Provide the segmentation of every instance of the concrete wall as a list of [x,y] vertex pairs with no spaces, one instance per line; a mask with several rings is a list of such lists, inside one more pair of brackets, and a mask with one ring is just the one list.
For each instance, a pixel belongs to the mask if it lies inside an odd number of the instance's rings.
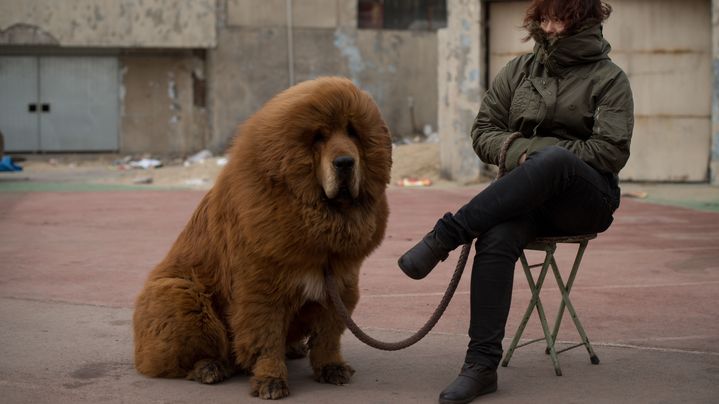
[[203,148],[208,136],[206,110],[202,104],[202,89],[204,77],[204,60],[190,52],[164,53],[165,54],[129,52],[120,56],[121,80],[121,111],[120,150],[125,153],[151,153],[185,155]]
[[629,162],[621,174],[623,179],[673,181],[707,181],[711,136],[711,27],[710,2],[706,0],[623,0],[613,2],[615,12],[606,24],[605,35],[613,47],[611,57],[629,76],[635,99],[635,128]]
[[489,76],[490,82],[507,62],[516,57],[532,51],[534,44],[533,39],[523,43],[522,39],[526,36],[526,32],[521,26],[523,15],[529,2],[523,1],[510,1],[512,2],[490,3],[488,6],[492,29],[488,38],[489,54]]
[[[437,51],[436,32],[424,32],[373,30],[357,30],[356,25],[356,0],[311,0],[293,1],[291,40],[288,36],[286,0],[221,0],[219,10],[218,47],[208,52],[210,100],[212,134],[209,146],[218,151],[228,144],[238,125],[256,111],[270,98],[290,85],[290,65],[293,73],[294,83],[324,75],[340,75],[348,77],[374,97],[390,127],[396,137],[411,135],[414,126],[422,128],[426,123],[436,127],[437,113],[436,108],[437,96],[436,79]],[[408,102],[409,96],[413,98],[415,113],[415,125],[410,118]],[[292,41],[292,63],[288,46]]]
[[[276,26],[287,26],[287,0],[228,0],[227,25],[234,26],[257,27]],[[346,26],[353,26],[353,20],[346,18],[342,20],[345,24],[340,24],[340,15],[346,13],[351,15],[352,11],[339,9],[345,4],[336,0],[301,0],[292,2],[290,6],[292,22],[293,26],[300,28],[334,28],[341,25]],[[343,2],[347,5],[351,2]]]
[[[206,94],[205,53],[191,50],[216,46],[216,0],[62,0],[0,0],[0,45],[3,51],[50,54],[71,54],[81,56],[91,56],[97,54],[114,54],[119,58],[121,72],[119,97],[121,98],[119,152],[126,153],[188,154],[205,147],[209,131],[205,98]],[[46,45],[37,49],[31,45]]]
[[[631,149],[631,158],[621,173],[621,178],[629,180],[684,181],[707,181],[712,137],[711,121],[712,107],[712,69],[711,43],[712,33],[710,0],[615,0],[610,2],[615,11],[605,25],[604,34],[613,47],[610,57],[628,74],[634,92],[635,110],[635,128]],[[528,1],[490,3],[490,76],[493,77],[508,60],[532,49],[533,41],[522,43],[521,39],[525,34],[519,27]]]
[[480,162],[473,149],[470,135],[471,127],[480,104],[480,98],[484,91],[481,85],[482,70],[480,60],[480,29],[481,7],[479,2],[471,0],[448,0],[448,27],[440,31],[439,40],[439,64],[438,73],[439,99],[438,104],[440,147],[440,170],[443,177],[462,182],[476,181],[480,173]]
[[[374,96],[395,137],[409,137],[427,124],[437,128],[437,34],[429,31],[357,30],[357,0],[292,0],[291,19],[287,19],[287,0],[0,0],[0,49],[18,49],[31,54],[37,47],[27,45],[45,45],[42,52],[73,52],[87,56],[99,52],[119,55],[122,72],[121,152],[187,153],[205,147],[220,151],[228,145],[238,126],[275,94],[294,83],[324,75],[345,75]],[[206,104],[198,107],[194,93],[199,73],[205,86]],[[414,108],[414,121],[410,112],[410,101]],[[192,52],[202,47],[206,52]]]
[[117,47],[206,48],[216,45],[215,0],[75,0],[0,0],[0,45],[21,45],[36,44],[70,46]]

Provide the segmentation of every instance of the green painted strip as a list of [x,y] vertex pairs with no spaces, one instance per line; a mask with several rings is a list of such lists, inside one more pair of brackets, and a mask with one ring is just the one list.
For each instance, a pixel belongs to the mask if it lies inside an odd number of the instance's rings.
[[642,199],[635,199],[644,202],[651,203],[668,206],[680,207],[695,210],[719,213],[719,201],[711,201],[689,200],[673,200],[654,198],[649,197],[649,198],[641,200]]
[[21,181],[12,181],[10,182],[0,181],[0,192],[91,192],[112,191],[165,190],[192,189],[182,187],[164,186],[142,185],[106,184],[77,183],[73,182],[43,182]]

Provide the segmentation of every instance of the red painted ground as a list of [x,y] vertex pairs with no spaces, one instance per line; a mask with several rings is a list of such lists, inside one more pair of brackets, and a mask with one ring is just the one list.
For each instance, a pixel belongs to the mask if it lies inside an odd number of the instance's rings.
[[[33,353],[33,330],[43,328],[40,310],[60,310],[57,318],[78,311],[118,313],[123,328],[116,340],[123,374],[135,382],[148,380],[134,374],[128,360],[132,345],[127,332],[131,304],[150,268],[163,257],[204,193],[191,191],[136,191],[128,192],[34,193],[0,193],[0,298],[6,308],[0,312],[0,323],[9,324],[0,334],[0,357],[15,358],[18,349]],[[659,372],[657,378],[648,378],[647,386],[677,378],[658,369],[664,366],[683,370],[700,383],[692,388],[697,403],[718,396],[719,363],[719,214],[624,200],[611,229],[591,243],[571,296],[597,352],[618,362],[637,355],[641,372]],[[423,282],[407,279],[396,266],[396,259],[432,226],[441,213],[455,209],[479,189],[455,188],[451,189],[390,189],[391,217],[385,242],[364,264],[361,281],[362,297],[354,319],[373,334],[398,339],[420,327],[440,300],[456,261],[457,251]],[[427,341],[419,344],[414,353],[432,357],[441,365],[445,350],[451,358],[436,381],[430,369],[422,369],[429,391],[416,397],[393,384],[398,375],[386,380],[387,395],[364,396],[367,388],[377,393],[378,385],[351,384],[343,389],[358,402],[432,401],[460,365],[469,315],[469,267],[451,305]],[[33,375],[17,376],[24,365],[0,359],[0,391],[19,401],[30,396],[42,401],[53,396],[39,384],[31,388]],[[563,359],[563,365],[579,375],[602,367],[595,386],[623,385],[607,365],[583,369],[585,359],[578,350]],[[506,335],[510,338],[528,302],[529,293],[520,268],[516,271],[514,300]],[[552,374],[550,365],[538,346],[521,349],[506,372],[521,372],[522,366],[534,365]],[[372,355],[370,367],[383,366],[385,374],[403,362],[383,361],[388,355],[359,346],[352,336],[345,336],[349,348],[359,356]],[[560,298],[549,282],[541,298],[552,314]],[[560,268],[568,269],[576,247],[564,246],[558,253]],[[304,398],[294,402],[312,402],[312,382],[303,378]],[[567,342],[578,339],[572,328],[564,327],[559,339]],[[539,323],[531,322],[524,337],[540,337]],[[94,345],[92,333],[75,337],[78,344]],[[658,396],[639,396],[639,400],[667,399],[680,398],[668,393]],[[49,350],[49,363],[62,362],[62,352]],[[554,397],[551,387],[537,387],[539,396]],[[180,381],[151,381],[161,390]],[[69,333],[74,326],[57,324],[57,333]],[[603,390],[605,401],[624,396]],[[64,402],[71,402],[83,396],[73,390]],[[237,398],[249,401],[244,383]],[[398,390],[398,401],[393,401],[392,389]],[[619,367],[625,372],[632,366],[625,363]],[[74,358],[79,365],[92,360]],[[183,388],[192,389],[194,385],[182,384]],[[514,374],[515,382],[524,376]]]

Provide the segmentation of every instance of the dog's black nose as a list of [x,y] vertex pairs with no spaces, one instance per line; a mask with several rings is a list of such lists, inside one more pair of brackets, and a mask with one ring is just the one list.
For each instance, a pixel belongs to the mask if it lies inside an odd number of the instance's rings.
[[354,165],[354,159],[350,156],[341,156],[334,159],[333,162],[334,167],[339,170],[346,170],[351,169]]

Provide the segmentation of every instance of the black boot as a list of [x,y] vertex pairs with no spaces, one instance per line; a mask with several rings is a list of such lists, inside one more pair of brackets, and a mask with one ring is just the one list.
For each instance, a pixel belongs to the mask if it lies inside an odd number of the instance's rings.
[[431,271],[440,261],[444,261],[448,256],[450,250],[445,247],[437,238],[435,232],[431,231],[417,244],[402,255],[398,261],[398,265],[406,275],[413,279],[421,279],[428,275]]
[[470,363],[465,363],[458,377],[447,387],[440,393],[439,400],[439,404],[464,404],[470,402],[479,396],[497,391],[497,371],[482,365]]

